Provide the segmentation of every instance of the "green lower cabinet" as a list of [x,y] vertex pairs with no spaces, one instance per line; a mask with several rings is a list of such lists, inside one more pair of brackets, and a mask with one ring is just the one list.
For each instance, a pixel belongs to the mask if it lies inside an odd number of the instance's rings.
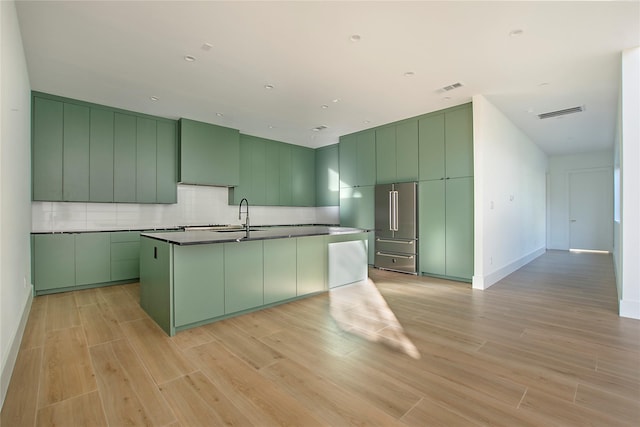
[[225,315],[224,256],[224,250],[223,245],[217,244],[204,245],[174,246],[174,283],[179,283],[179,286],[174,286],[174,322],[176,328],[193,323]]
[[325,291],[327,288],[326,284],[327,254],[327,245],[325,237],[318,237],[313,236],[297,238],[297,254],[296,258],[297,276],[297,295],[300,296],[312,293]]
[[[352,227],[372,230],[375,226],[374,210],[375,200],[375,186],[363,186],[365,187],[345,188],[340,188],[340,225],[346,227]],[[375,250],[374,239],[374,232],[369,232],[369,256],[368,263],[374,265]]]
[[296,297],[297,293],[296,284],[296,263],[295,263],[297,247],[296,243],[296,239],[274,239],[264,241],[264,303],[268,304]]
[[263,289],[263,241],[245,241],[234,243],[224,243],[225,308],[225,313],[228,314],[257,307],[264,304]]
[[110,258],[111,246],[110,233],[105,232],[103,233],[83,233],[75,235],[75,285],[84,285],[102,283],[106,283],[111,281],[111,271]]
[[139,278],[140,274],[139,270],[140,258],[140,233],[136,231],[127,231],[123,232],[111,232],[111,280],[114,281],[119,281]]
[[140,289],[140,305],[168,335],[173,335],[174,329],[172,316],[173,300],[171,282],[172,268],[173,264],[172,260],[171,247],[169,243],[149,238],[140,238],[140,282],[145,284]]
[[37,234],[33,236],[33,246],[32,250],[34,259],[33,264],[34,268],[33,277],[35,292],[39,291],[70,287],[75,285],[75,235],[71,234]]
[[446,275],[446,232],[445,209],[445,187],[444,180],[435,180],[431,181],[421,181],[418,186],[419,238],[419,270],[426,274],[442,276]]

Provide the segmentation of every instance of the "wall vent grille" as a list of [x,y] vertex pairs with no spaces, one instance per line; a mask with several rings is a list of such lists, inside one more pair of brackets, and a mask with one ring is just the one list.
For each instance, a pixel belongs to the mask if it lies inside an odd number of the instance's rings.
[[442,88],[445,91],[450,91],[459,88],[463,86],[463,84],[459,82],[456,82],[456,83],[446,86]]
[[584,111],[584,106],[576,106],[578,107],[574,107],[555,111],[544,113],[538,115],[539,119],[545,119],[562,116],[570,114],[572,114]]

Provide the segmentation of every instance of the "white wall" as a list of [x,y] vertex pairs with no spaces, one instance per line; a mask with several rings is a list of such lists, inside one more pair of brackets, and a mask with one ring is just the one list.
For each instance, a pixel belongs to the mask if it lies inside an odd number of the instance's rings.
[[5,397],[30,306],[32,292],[30,272],[30,239],[29,234],[31,226],[30,179],[30,86],[14,1],[0,1],[0,7],[0,65],[0,217],[0,315],[1,389],[0,402],[4,402]]
[[546,214],[546,179],[547,157],[531,140],[482,95],[473,96],[474,148],[474,218],[474,243],[475,253],[473,289],[485,289],[545,252]]
[[619,312],[620,316],[640,319],[640,162],[640,124],[638,118],[640,114],[640,47],[623,51],[622,60],[621,98],[619,153],[621,197],[619,234],[618,241],[617,279],[619,283]]
[[611,150],[601,152],[583,153],[574,155],[554,156],[549,158],[549,174],[548,215],[549,221],[548,225],[547,244],[547,249],[570,250],[569,217],[569,172],[573,171],[602,168],[608,168],[612,170],[610,187],[613,188],[613,154]]
[[[241,220],[238,219],[238,205],[228,205],[228,188],[190,185],[178,185],[178,204],[161,205],[157,204],[102,203],[32,202],[32,228],[33,232],[74,231],[162,228],[184,225],[234,224],[244,223],[244,213]],[[255,225],[322,224],[339,224],[339,207],[274,207],[250,206],[250,224]]]

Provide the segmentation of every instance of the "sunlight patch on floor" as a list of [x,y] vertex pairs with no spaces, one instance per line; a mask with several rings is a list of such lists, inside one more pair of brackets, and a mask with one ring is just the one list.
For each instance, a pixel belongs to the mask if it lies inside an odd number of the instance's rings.
[[401,325],[372,280],[367,280],[335,288],[329,290],[330,300],[330,313],[340,328],[373,342],[380,342],[405,353],[415,359],[420,359],[420,352],[405,334]]

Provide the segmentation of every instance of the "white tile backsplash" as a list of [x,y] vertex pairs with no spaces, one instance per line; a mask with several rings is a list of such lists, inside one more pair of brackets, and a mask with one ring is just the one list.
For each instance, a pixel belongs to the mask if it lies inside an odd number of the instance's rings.
[[[174,204],[89,203],[65,202],[32,202],[32,232],[89,231],[123,229],[142,229],[165,228],[184,225],[239,224],[244,222],[244,213],[241,220],[238,219],[238,205],[228,205],[228,188],[222,187],[196,186],[179,184],[177,194],[178,202]],[[339,224],[339,207],[278,207],[250,206],[250,224],[255,225],[313,224]]]

